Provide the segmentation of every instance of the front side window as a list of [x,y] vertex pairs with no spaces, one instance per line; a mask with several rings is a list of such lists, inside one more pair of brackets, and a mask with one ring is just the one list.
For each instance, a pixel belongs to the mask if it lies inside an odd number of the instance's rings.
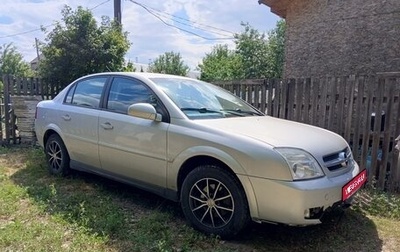
[[107,109],[113,111],[126,114],[129,106],[136,103],[149,103],[156,107],[156,99],[152,92],[142,83],[138,81],[132,79],[120,78],[114,78],[113,82],[112,82],[108,99],[107,104]]
[[103,89],[107,79],[107,77],[103,77],[99,78],[92,78],[83,80],[79,82],[71,88],[67,95],[65,102],[66,103],[79,106],[91,108],[99,108],[100,104],[100,100]]

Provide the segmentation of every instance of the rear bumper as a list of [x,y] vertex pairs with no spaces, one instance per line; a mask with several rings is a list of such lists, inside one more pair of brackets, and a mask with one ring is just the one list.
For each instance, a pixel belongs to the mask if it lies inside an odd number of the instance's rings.
[[34,126],[34,128],[37,140],[39,145],[43,147],[44,146],[43,137],[43,133],[42,129],[38,124],[37,119],[35,119]]
[[359,168],[356,163],[352,170],[339,176],[331,178],[324,177],[318,179],[302,181],[282,181],[259,178],[251,177],[249,179],[252,185],[257,203],[258,215],[251,217],[256,221],[262,221],[286,224],[300,226],[317,224],[321,223],[321,218],[325,212],[334,208],[348,206],[351,202],[351,198],[343,202],[342,199],[342,187],[349,181],[359,173]]

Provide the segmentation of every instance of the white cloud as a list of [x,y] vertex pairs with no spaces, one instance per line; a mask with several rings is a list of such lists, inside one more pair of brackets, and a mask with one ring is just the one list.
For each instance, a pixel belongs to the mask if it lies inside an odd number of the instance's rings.
[[[165,52],[170,51],[179,52],[187,65],[194,69],[207,52],[211,51],[212,46],[218,43],[233,45],[232,40],[207,40],[166,25],[143,8],[129,1],[125,0],[122,4],[122,21],[125,30],[129,32],[129,39],[132,44],[127,56],[132,62],[137,60],[141,63],[148,63],[150,59],[154,59]],[[101,16],[113,16],[113,1],[95,0],[2,0],[2,6],[0,10],[0,44],[12,42],[23,55],[26,62],[36,57],[35,37],[43,41],[46,35],[38,29],[42,26],[50,25],[61,19],[61,11],[65,4],[75,9],[78,5],[91,9],[96,19],[100,20]],[[260,31],[268,31],[275,27],[278,17],[271,13],[267,7],[259,4],[257,0],[240,0],[222,1],[200,0],[193,1],[187,0],[156,0],[152,1],[136,0],[136,1],[161,12],[157,12],[165,21],[175,25],[179,24],[168,19],[168,13],[187,19],[198,24],[202,24],[237,33],[241,32],[240,21],[249,22],[252,26]],[[230,36],[231,34],[221,31],[214,30],[209,27],[202,26],[204,30],[193,29],[193,27],[180,25],[181,27],[205,37],[217,37]],[[208,31],[218,32],[218,34],[212,33]],[[48,30],[53,29],[49,26]]]

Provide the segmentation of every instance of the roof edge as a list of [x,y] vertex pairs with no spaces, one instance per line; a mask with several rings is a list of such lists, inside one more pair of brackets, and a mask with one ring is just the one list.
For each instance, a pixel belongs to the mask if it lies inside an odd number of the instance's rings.
[[259,5],[260,4],[263,4],[269,7],[270,7],[271,12],[281,17],[281,18],[285,18],[286,16],[287,5],[286,1],[278,0],[258,0]]

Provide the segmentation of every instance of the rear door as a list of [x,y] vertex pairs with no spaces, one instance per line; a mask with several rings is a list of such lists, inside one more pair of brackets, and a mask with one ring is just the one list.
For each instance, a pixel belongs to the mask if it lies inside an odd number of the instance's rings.
[[[136,182],[136,184],[145,186],[151,184],[161,189],[166,186],[166,168],[167,164],[166,160],[167,132],[169,125],[166,119],[168,116],[165,112],[164,108],[150,88],[142,82],[133,78],[115,77],[111,83],[108,98],[105,104],[106,109],[100,112],[99,121],[99,152],[102,168],[107,171],[124,179]],[[159,113],[163,114],[164,121],[160,122],[134,117],[127,115],[128,106],[135,103],[149,103],[153,105]]]
[[100,163],[98,153],[98,118],[100,109],[100,103],[103,91],[108,78],[104,75],[99,77],[92,77],[81,80],[71,87],[67,95],[61,110],[57,112],[60,119],[60,127],[63,131],[63,137],[73,163],[74,162],[79,162],[79,165],[85,165],[93,167],[100,168]]

